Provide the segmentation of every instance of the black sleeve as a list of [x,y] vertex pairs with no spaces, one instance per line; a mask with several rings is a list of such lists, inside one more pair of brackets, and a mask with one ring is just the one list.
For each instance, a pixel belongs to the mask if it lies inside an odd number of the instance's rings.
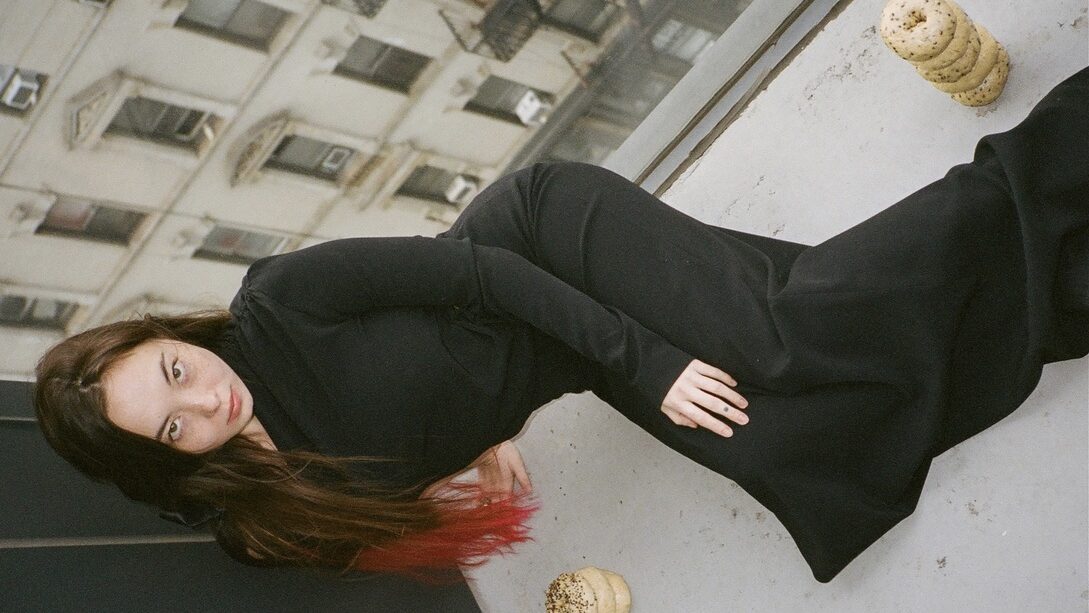
[[398,238],[357,238],[334,240],[294,252],[258,260],[246,275],[251,291],[263,292],[285,305],[318,318],[335,321],[355,317],[373,308],[405,306],[447,306],[470,309],[520,320],[565,343],[583,356],[623,375],[625,380],[659,404],[692,357],[617,309],[603,305],[512,251],[470,243],[468,239],[414,237]]

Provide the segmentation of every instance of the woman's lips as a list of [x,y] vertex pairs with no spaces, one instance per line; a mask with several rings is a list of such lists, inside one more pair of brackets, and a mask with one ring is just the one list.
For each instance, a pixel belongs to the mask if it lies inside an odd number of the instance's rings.
[[227,422],[229,424],[233,422],[238,416],[240,412],[240,400],[232,388],[230,391],[229,404],[229,410]]

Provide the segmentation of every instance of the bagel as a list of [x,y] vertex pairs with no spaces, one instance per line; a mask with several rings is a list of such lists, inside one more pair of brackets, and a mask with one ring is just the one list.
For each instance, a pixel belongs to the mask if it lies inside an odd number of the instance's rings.
[[954,34],[951,41],[941,53],[927,60],[911,62],[918,68],[929,70],[943,68],[955,62],[963,55],[970,40],[974,24],[961,7],[950,0],[945,0],[953,11],[956,21]]
[[571,573],[563,573],[552,582],[546,592],[546,613],[630,613],[631,597],[627,584],[621,576],[610,571],[590,566]]
[[1000,46],[990,33],[983,26],[977,25],[981,48],[979,56],[972,70],[966,75],[955,81],[946,83],[938,82],[932,82],[935,88],[943,92],[951,94],[963,92],[979,87],[995,65],[998,59],[998,50]]
[[971,24],[969,39],[965,47],[964,52],[957,60],[945,67],[929,70],[916,68],[917,72],[927,81],[943,83],[956,81],[971,72],[978,59],[981,48],[981,42],[975,26]]
[[616,613],[629,613],[631,606],[631,597],[629,589],[623,578],[618,574],[606,570],[602,570],[614,592],[616,604]]
[[574,573],[588,583],[592,589],[597,603],[596,613],[616,613],[616,599],[615,594],[609,581],[602,571],[595,567],[585,567]]
[[546,593],[546,613],[596,613],[598,604],[593,589],[587,581],[574,573],[561,573],[550,585]]
[[989,104],[998,98],[1004,88],[1010,69],[1008,52],[998,43],[997,58],[995,64],[979,86],[969,90],[952,94],[952,98],[958,102],[967,106],[983,106]]
[[956,15],[946,0],[891,0],[883,9],[880,27],[881,36],[887,46],[904,59],[916,62],[928,60],[940,54],[952,42],[956,29]]

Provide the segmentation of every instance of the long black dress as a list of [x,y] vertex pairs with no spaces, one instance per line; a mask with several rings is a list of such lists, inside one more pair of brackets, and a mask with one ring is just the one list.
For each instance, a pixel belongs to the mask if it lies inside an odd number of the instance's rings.
[[[1089,73],[1087,68],[1054,89],[1018,127],[981,140],[974,160],[855,227],[812,247],[712,227],[676,211],[615,174],[583,164],[539,164],[500,179],[483,191],[449,230],[434,239],[345,239],[254,263],[231,307],[236,320],[221,353],[254,392],[256,413],[279,447],[401,458],[405,461],[375,465],[368,477],[401,485],[419,484],[455,472],[488,447],[517,433],[534,408],[566,392],[591,390],[664,443],[742,486],[782,521],[819,581],[828,581],[865,548],[914,510],[932,458],[1008,415],[1035,388],[1043,363],[1083,356],[1089,351],[1089,307],[1084,293],[1089,225]],[[752,421],[729,438],[675,425],[659,410],[663,395],[693,356],[720,367],[738,379]]]

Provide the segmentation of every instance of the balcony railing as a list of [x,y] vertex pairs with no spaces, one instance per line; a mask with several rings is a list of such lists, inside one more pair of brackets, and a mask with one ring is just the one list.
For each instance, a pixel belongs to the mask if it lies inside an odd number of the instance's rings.
[[542,19],[542,10],[538,0],[496,0],[479,22],[474,24],[461,17],[440,10],[441,15],[461,46],[467,51],[506,62],[515,56],[539,27]]
[[375,17],[382,8],[386,4],[387,0],[322,0],[326,4],[337,6],[345,10],[349,10],[370,18]]

